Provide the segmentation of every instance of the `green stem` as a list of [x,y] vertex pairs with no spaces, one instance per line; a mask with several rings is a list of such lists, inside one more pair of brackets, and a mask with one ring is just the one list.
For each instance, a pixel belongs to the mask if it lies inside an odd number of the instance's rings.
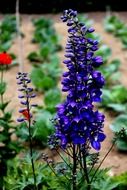
[[[1,72],[1,80],[0,81],[2,86],[3,82],[3,71],[4,71],[2,67]],[[1,102],[2,108],[4,103],[3,94],[0,95],[1,97]],[[5,110],[1,109],[3,113],[5,112],[3,111]]]
[[73,185],[72,183],[73,186],[73,190],[74,190],[78,189],[76,187],[76,163],[77,165],[76,160],[76,154],[75,145],[73,145],[73,171],[72,169],[73,174],[72,172],[73,178],[72,177]]
[[87,185],[87,190],[90,190],[91,189],[90,184],[89,176],[88,173],[86,160],[86,156],[83,152],[83,159],[84,171],[86,179]]
[[90,183],[92,183],[92,182],[96,175],[99,169],[106,158],[111,151],[115,144],[116,140],[115,140],[108,151],[104,157],[95,171],[93,175]]
[[[34,190],[38,190],[36,180],[35,170],[33,156],[32,140],[31,127],[31,119],[29,118],[28,122],[29,136],[29,140],[30,154],[32,169],[34,181]],[[28,114],[30,117],[30,114],[29,101],[27,97],[27,106]]]

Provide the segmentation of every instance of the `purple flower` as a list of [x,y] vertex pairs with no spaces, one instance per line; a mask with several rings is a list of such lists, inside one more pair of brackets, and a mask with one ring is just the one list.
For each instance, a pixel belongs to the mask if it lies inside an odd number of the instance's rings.
[[84,24],[79,22],[77,16],[77,12],[71,9],[65,10],[63,15],[61,18],[63,22],[67,22],[67,26],[69,27],[68,31],[69,35],[66,46],[66,53],[65,55],[66,59],[62,62],[68,67],[68,71],[64,72],[62,78],[62,91],[68,93],[65,101],[57,106],[57,114],[54,120],[56,132],[55,133],[55,139],[56,137],[60,140],[60,145],[64,148],[66,148],[68,144],[82,145],[87,146],[89,143],[94,149],[98,151],[101,147],[101,143],[106,137],[103,131],[104,115],[97,110],[96,110],[94,106],[94,102],[100,102],[102,93],[101,89],[104,85],[105,81],[101,73],[95,70],[95,68],[100,66],[103,62],[102,58],[99,56],[94,56],[95,52],[98,48],[98,41],[87,37],[88,33],[94,32],[94,28],[87,28]]
[[95,56],[92,60],[92,65],[95,67],[97,67],[101,65],[102,63],[103,65],[103,60],[101,56]]
[[30,100],[35,97],[36,97],[36,94],[33,93],[33,88],[29,87],[29,84],[31,81],[29,78],[27,73],[21,73],[19,72],[16,78],[18,80],[17,84],[21,87],[17,90],[22,93],[18,95],[18,98],[21,99],[20,103],[22,104],[22,108],[19,109],[19,113],[21,114],[21,118],[18,118],[17,121],[20,122],[29,121],[30,123],[30,119],[32,118],[32,115],[30,111],[31,107],[37,106],[34,104],[30,104]]

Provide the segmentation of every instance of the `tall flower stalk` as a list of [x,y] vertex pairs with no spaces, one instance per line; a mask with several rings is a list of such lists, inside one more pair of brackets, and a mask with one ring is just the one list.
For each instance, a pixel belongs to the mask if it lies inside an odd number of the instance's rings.
[[31,99],[35,97],[36,96],[33,92],[33,88],[29,87],[29,84],[31,81],[29,78],[27,73],[21,73],[19,72],[17,77],[18,81],[17,84],[21,87],[17,90],[21,92],[22,93],[18,96],[21,100],[20,103],[21,103],[23,107],[19,110],[19,113],[21,113],[21,117],[16,120],[19,122],[25,122],[27,124],[29,135],[29,140],[30,156],[31,162],[33,175],[34,181],[34,190],[37,190],[37,186],[35,170],[34,162],[33,157],[32,139],[32,133],[31,129],[32,125],[32,119],[31,108],[36,105],[34,104],[30,104]]
[[[67,153],[72,159],[72,189],[75,190],[77,189],[77,173],[79,169],[82,172],[84,177],[87,184],[87,189],[90,190],[91,188],[89,172],[93,169],[94,164],[96,163],[97,157],[92,161],[90,166],[88,166],[87,161],[90,154],[90,150],[93,149],[97,152],[101,149],[101,143],[106,137],[103,132],[104,120],[104,115],[98,111],[94,103],[102,101],[101,100],[102,91],[101,90],[105,82],[102,74],[95,69],[104,63],[101,56],[96,56],[94,51],[98,50],[98,41],[94,40],[89,37],[90,33],[94,32],[94,28],[88,28],[85,24],[78,21],[77,15],[77,11],[70,9],[64,11],[61,17],[62,21],[67,23],[68,29],[68,34],[69,34],[66,46],[66,53],[65,55],[66,59],[62,62],[67,66],[67,71],[63,73],[62,84],[62,91],[67,93],[66,100],[61,104],[57,105],[57,113],[54,119],[54,123],[56,131],[54,135],[50,139],[50,144],[55,146],[55,148],[59,145],[65,153]],[[58,144],[56,146],[56,140]]]

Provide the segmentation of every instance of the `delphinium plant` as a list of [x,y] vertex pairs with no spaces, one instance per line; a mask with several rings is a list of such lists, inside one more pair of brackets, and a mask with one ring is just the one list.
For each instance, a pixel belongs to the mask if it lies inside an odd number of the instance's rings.
[[9,66],[12,62],[12,59],[10,55],[5,52],[1,52],[3,53],[0,53],[0,186],[2,189],[3,185],[3,177],[6,176],[7,171],[8,163],[9,160],[15,157],[19,150],[19,146],[18,142],[16,142],[11,138],[13,133],[15,133],[16,127],[13,122],[12,117],[12,111],[8,111],[7,108],[8,105],[10,101],[6,100],[4,94],[5,96],[7,85],[7,84],[4,80],[4,73]]
[[22,106],[19,111],[20,114],[21,112],[21,117],[16,120],[19,122],[23,122],[26,126],[26,128],[28,128],[29,145],[30,155],[31,164],[32,168],[33,178],[33,189],[36,190],[37,190],[37,185],[35,169],[33,155],[32,139],[33,133],[34,122],[31,111],[32,107],[34,107],[37,105],[31,103],[31,99],[35,97],[36,96],[34,92],[33,94],[33,88],[29,86],[29,84],[31,81],[29,78],[27,73],[21,73],[19,72],[17,76],[18,83],[17,81],[17,84],[21,87],[17,90],[22,93],[18,96],[21,101],[20,102]]
[[71,189],[75,190],[80,188],[79,177],[82,182],[86,184],[85,188],[89,190],[92,189],[92,182],[94,181],[97,171],[94,167],[98,160],[98,153],[101,148],[101,143],[106,137],[103,131],[105,117],[102,113],[98,111],[95,104],[101,101],[102,89],[104,85],[105,81],[101,73],[96,70],[99,66],[103,64],[102,56],[95,56],[94,54],[98,47],[98,41],[87,37],[89,34],[94,32],[94,28],[90,27],[91,28],[86,27],[84,23],[79,22],[77,16],[77,11],[69,9],[64,11],[62,18],[61,16],[62,21],[67,23],[69,36],[67,41],[66,48],[65,60],[63,61],[66,66],[68,70],[63,73],[62,86],[62,91],[68,93],[65,101],[57,106],[57,112],[56,116],[53,121],[55,126],[55,134],[50,137],[49,143],[51,147],[57,151],[59,147],[69,156],[70,162],[68,165],[71,170],[72,178],[69,180],[72,180],[72,184]]
[[[49,139],[49,146],[58,153],[63,160],[57,163],[53,162],[46,154],[43,154],[43,158],[47,164],[42,163],[38,161],[35,165],[34,159],[32,142],[33,138],[33,129],[35,126],[35,122],[30,108],[37,106],[30,101],[35,95],[32,90],[34,89],[29,86],[30,80],[27,73],[18,73],[17,79],[18,81],[20,95],[19,96],[22,106],[19,111],[21,115],[17,122],[23,122],[28,130],[30,154],[31,165],[25,161],[25,158],[23,158],[24,163],[14,160],[14,164],[8,169],[8,175],[5,179],[5,185],[6,189],[18,189],[26,190],[24,189],[47,190],[101,190],[113,190],[118,186],[120,182],[115,181],[106,173],[109,169],[99,169],[102,163],[110,151],[113,146],[113,144],[99,164],[99,152],[101,148],[101,142],[103,142],[106,137],[103,131],[104,123],[104,115],[98,111],[96,103],[100,102],[102,93],[101,91],[105,82],[101,73],[95,69],[104,63],[102,59],[99,55],[95,56],[94,52],[98,49],[98,41],[88,37],[89,33],[94,32],[94,29],[90,27],[86,27],[83,23],[79,22],[77,18],[77,12],[70,9],[64,11],[62,18],[63,22],[66,22],[69,27],[68,31],[69,35],[66,47],[66,51],[64,63],[67,66],[68,70],[63,73],[62,86],[63,84],[62,91],[67,93],[65,101],[57,106],[57,113],[53,121],[55,128],[55,132]],[[62,155],[60,149],[66,154]],[[31,174],[33,174],[33,181],[31,178]],[[14,175],[12,177],[12,170]],[[41,158],[41,156],[37,159]]]

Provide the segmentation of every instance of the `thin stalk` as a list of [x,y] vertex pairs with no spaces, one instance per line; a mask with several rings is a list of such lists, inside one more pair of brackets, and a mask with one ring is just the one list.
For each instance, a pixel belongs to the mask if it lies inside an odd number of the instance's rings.
[[70,153],[68,149],[66,151],[62,148],[60,149],[70,157],[73,158],[73,157]]
[[72,170],[72,168],[67,162],[64,158],[59,152],[59,151],[56,150],[57,153],[67,166]]
[[[34,181],[34,190],[38,190],[36,180],[35,170],[33,156],[32,140],[31,127],[31,118],[29,118],[28,121],[29,137],[29,142],[30,154],[32,169]],[[28,114],[30,117],[30,112],[29,103],[28,96],[27,99],[27,106]]]
[[[1,69],[1,79],[0,80],[2,86],[3,83],[3,75],[4,71],[2,67]],[[2,108],[4,103],[3,94],[0,95],[1,96],[1,100]],[[3,114],[4,112],[4,110],[2,109]]]
[[111,151],[115,144],[116,140],[115,140],[108,151],[104,157],[95,171],[90,182],[91,184],[92,182],[95,177],[97,172],[106,158]]
[[91,189],[90,184],[90,182],[88,172],[86,160],[86,156],[87,155],[83,154],[83,161],[84,169],[84,173],[86,178],[87,186],[87,190],[90,190]]
[[72,176],[72,180],[73,190],[74,190],[78,189],[76,187],[76,167],[77,163],[76,158],[76,149],[74,148],[76,148],[74,144],[73,147],[73,163]]
[[80,151],[81,147],[79,144],[79,161],[81,169],[82,174],[83,173],[84,167],[83,168],[82,158],[81,149]]

